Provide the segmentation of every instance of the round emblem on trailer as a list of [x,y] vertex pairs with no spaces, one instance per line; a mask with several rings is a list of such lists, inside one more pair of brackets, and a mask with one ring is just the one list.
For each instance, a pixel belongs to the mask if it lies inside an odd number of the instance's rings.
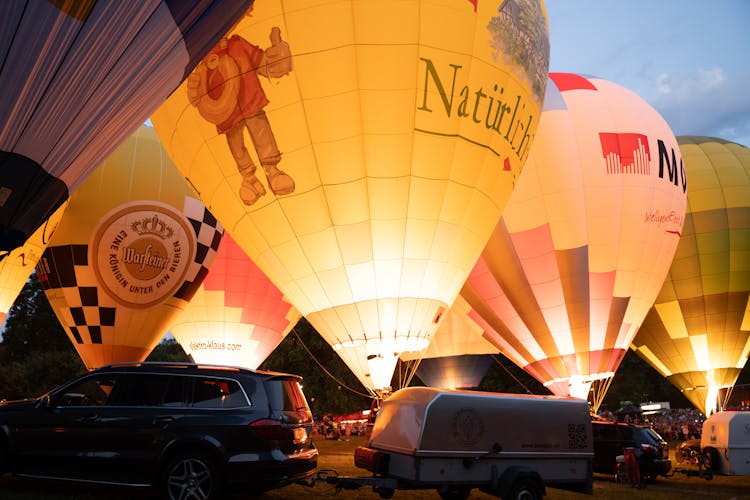
[[454,440],[461,445],[473,445],[477,443],[484,432],[484,424],[479,414],[474,409],[468,408],[463,408],[456,413],[453,419],[452,428]]

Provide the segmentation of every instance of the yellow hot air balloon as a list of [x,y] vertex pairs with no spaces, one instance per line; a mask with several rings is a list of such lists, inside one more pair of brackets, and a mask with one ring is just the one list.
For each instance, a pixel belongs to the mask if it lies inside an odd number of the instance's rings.
[[67,200],[27,239],[21,246],[10,251],[0,252],[0,323],[2,323],[40,258],[58,224],[67,205]]
[[747,362],[750,349],[750,148],[721,139],[709,137],[679,136],[678,141],[690,183],[685,224],[675,257],[663,286],[632,345],[637,354],[673,383],[704,414],[709,415],[724,404],[716,399],[720,389],[732,387]]
[[223,231],[221,226],[189,188],[164,152],[153,129],[143,125],[133,136],[126,141],[95,171],[72,197],[52,240],[37,265],[39,280],[52,307],[85,364],[90,369],[113,362],[143,360],[163,336],[171,322],[198,289],[216,253]]
[[459,295],[441,322],[424,352],[416,353],[409,352],[401,355],[401,360],[416,364],[415,374],[427,385],[432,387],[456,389],[457,388],[477,388],[493,362],[492,355],[497,354],[499,350],[484,337],[484,331],[472,317],[475,313],[464,299]]
[[498,218],[526,158],[535,133],[544,90],[549,49],[547,16],[541,0],[515,0],[491,3],[462,0],[288,2],[260,1],[151,118],[168,152],[201,198],[247,253],[334,348],[368,390],[387,388],[400,352],[423,349],[458,292]]
[[594,381],[594,405],[598,407],[615,372],[661,286],[677,246],[685,212],[687,186],[676,139],[664,119],[636,94],[610,81],[572,74],[551,73],[540,125],[530,157],[502,217],[461,294],[482,318],[484,327],[501,352],[557,394],[586,398]]
[[229,235],[225,232],[215,259],[204,281],[193,298],[169,329],[187,353],[197,363],[230,365],[257,369],[299,320],[301,315],[250,259]]
[[21,1],[0,1],[0,81],[0,250],[9,251],[23,244],[109,154],[142,124],[153,110],[174,90],[221,36],[246,9],[252,0],[48,1]]

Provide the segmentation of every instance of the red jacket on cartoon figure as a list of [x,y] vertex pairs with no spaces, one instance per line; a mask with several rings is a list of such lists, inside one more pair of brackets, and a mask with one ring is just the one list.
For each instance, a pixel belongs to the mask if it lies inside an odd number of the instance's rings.
[[225,89],[225,79],[237,77],[240,83],[234,108],[229,118],[217,124],[217,133],[225,133],[231,129],[243,120],[251,117],[264,108],[269,102],[263,90],[256,70],[261,63],[264,53],[262,49],[235,35],[226,40],[226,47],[222,42],[213,48],[206,57],[207,61],[213,54],[221,60],[229,56],[235,64],[236,73],[228,75],[222,75],[223,65],[208,70],[207,77],[208,95],[213,99],[220,99]]

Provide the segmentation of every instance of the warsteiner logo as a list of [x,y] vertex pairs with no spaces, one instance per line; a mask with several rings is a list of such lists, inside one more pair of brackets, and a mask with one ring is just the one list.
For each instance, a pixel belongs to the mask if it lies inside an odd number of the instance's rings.
[[177,288],[183,284],[187,270],[194,257],[195,241],[194,232],[182,215],[166,204],[133,204],[115,209],[106,216],[96,229],[90,246],[91,260],[98,280],[115,300],[130,307],[144,308],[158,304],[174,293]]

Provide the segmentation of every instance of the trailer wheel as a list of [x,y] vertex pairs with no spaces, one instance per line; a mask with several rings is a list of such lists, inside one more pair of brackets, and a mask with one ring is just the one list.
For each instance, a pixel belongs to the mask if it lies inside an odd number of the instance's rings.
[[508,499],[503,500],[543,500],[542,490],[535,479],[528,477],[523,477],[516,480],[513,484]]
[[712,471],[718,468],[719,462],[719,458],[717,450],[713,448],[707,448],[703,450],[701,457],[701,464],[706,471]]
[[465,500],[469,498],[471,491],[471,487],[461,486],[442,486],[437,490],[440,497],[444,500]]
[[381,498],[385,499],[389,499],[393,497],[395,492],[395,490],[391,488],[374,488],[374,491],[377,492],[380,497]]

